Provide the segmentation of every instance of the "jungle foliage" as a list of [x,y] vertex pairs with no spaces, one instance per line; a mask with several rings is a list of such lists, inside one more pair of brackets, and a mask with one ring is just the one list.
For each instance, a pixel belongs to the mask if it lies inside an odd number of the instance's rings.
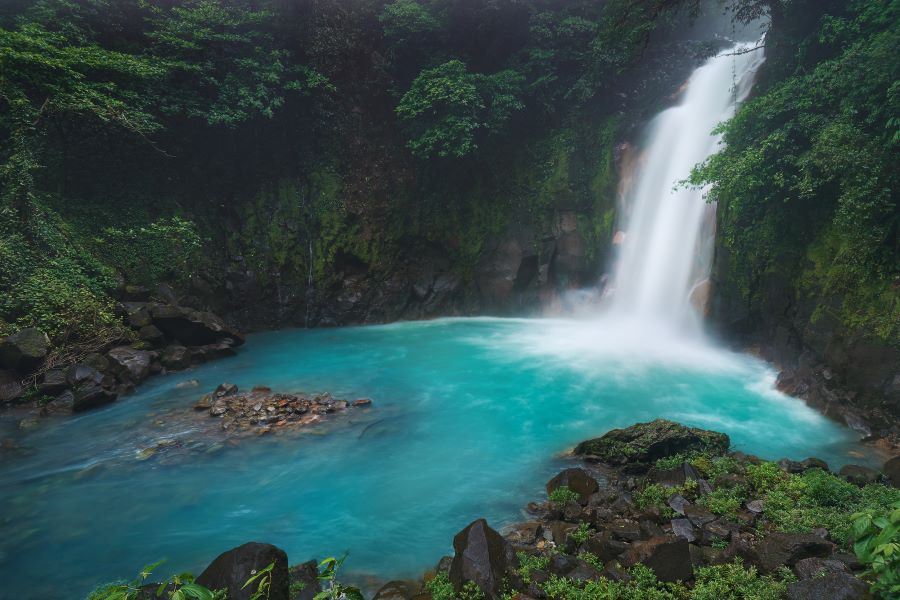
[[[411,193],[428,197],[416,222],[439,235],[461,237],[460,261],[474,260],[485,232],[495,230],[508,198],[546,193],[509,170],[559,177],[552,168],[554,145],[541,146],[580,111],[602,125],[609,122],[613,98],[626,70],[634,66],[654,31],[700,8],[696,0],[469,2],[426,0],[303,0],[14,0],[0,7],[0,260],[0,332],[34,324],[47,330],[57,343],[89,335],[92,328],[113,324],[111,296],[117,288],[190,278],[205,266],[196,261],[210,231],[222,235],[223,221],[243,219],[249,202],[274,181],[295,181],[301,237],[313,237],[316,278],[326,278],[333,257],[349,252],[365,262],[396,257],[397,214],[408,210]],[[307,240],[285,240],[268,226],[263,234],[275,254],[256,261],[258,240],[228,240],[263,276],[273,268],[291,270],[279,256],[305,262]],[[410,170],[420,171],[420,190],[400,190],[385,181],[405,178]],[[496,206],[480,206],[495,197],[504,199]],[[464,198],[448,205],[448,194]]]
[[[831,312],[846,326],[893,343],[900,341],[900,218],[896,194],[900,183],[900,65],[896,58],[900,42],[900,3],[896,0],[854,0],[850,2],[782,2],[779,18],[795,25],[783,28],[770,61],[775,61],[754,95],[721,130],[726,147],[693,173],[693,183],[711,184],[710,197],[719,202],[725,244],[731,251],[730,272],[750,305],[764,303],[766,277],[778,272],[796,284],[798,302],[809,296],[821,298],[817,318]],[[812,9],[817,11],[815,20],[808,17]]]

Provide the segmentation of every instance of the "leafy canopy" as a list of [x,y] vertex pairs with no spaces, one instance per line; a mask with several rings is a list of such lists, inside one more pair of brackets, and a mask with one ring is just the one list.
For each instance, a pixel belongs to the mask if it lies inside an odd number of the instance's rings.
[[414,81],[410,89],[402,98],[396,110],[399,117],[408,124],[411,133],[408,145],[414,155],[423,158],[434,156],[445,157],[449,156],[462,157],[473,153],[478,147],[479,139],[502,130],[515,111],[521,110],[524,106],[519,98],[523,77],[517,71],[507,70],[490,75],[469,72],[461,60],[452,60],[434,68],[423,71]]

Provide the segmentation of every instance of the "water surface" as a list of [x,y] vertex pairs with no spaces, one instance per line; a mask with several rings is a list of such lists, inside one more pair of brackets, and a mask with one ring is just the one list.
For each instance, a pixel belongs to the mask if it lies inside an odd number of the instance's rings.
[[[559,456],[580,441],[619,426],[662,417],[728,432],[736,448],[769,458],[818,456],[837,466],[849,461],[856,437],[799,402],[772,391],[773,372],[757,360],[663,334],[661,329],[600,322],[493,319],[445,319],[436,321],[326,330],[293,330],[252,335],[239,355],[186,372],[152,378],[135,394],[99,410],[51,422],[21,434],[18,443],[29,449],[27,456],[0,454],[0,569],[3,598],[81,598],[98,582],[133,575],[142,565],[164,557],[170,561],[160,572],[199,571],[221,551],[250,540],[271,542],[285,549],[293,563],[350,550],[348,569],[391,577],[416,576],[451,550],[452,534],[482,515],[496,528],[522,519],[521,506],[542,496],[543,483],[565,462]],[[198,397],[225,380],[245,388],[262,383],[280,391],[328,391],[341,398],[373,398],[373,407],[312,431],[245,440],[236,447],[215,446],[201,429],[171,418],[171,410],[189,411]],[[176,439],[182,447],[138,461],[139,451],[164,439]],[[177,383],[198,379],[200,388],[176,389]]]

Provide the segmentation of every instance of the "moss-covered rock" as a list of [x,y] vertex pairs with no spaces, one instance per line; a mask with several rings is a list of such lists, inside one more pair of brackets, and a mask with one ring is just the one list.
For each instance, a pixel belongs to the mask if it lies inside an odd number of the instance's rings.
[[730,444],[729,438],[726,434],[685,426],[668,420],[658,419],[651,422],[636,424],[624,429],[614,429],[601,437],[582,442],[575,449],[575,455],[588,455],[596,457],[602,462],[616,466],[625,466],[634,471],[644,471],[659,459],[678,454],[701,452],[717,455],[726,452]]
[[50,342],[46,334],[36,328],[25,328],[14,334],[0,340],[0,366],[14,370],[27,371],[37,366],[47,355]]

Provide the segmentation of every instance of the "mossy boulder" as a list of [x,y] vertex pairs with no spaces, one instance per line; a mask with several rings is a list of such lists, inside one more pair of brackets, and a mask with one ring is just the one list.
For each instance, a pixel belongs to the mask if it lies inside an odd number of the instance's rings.
[[601,437],[582,442],[575,449],[575,455],[596,457],[599,461],[615,466],[622,466],[633,472],[642,472],[648,469],[659,459],[682,453],[703,452],[709,454],[722,454],[728,450],[730,443],[729,437],[722,433],[685,426],[668,420],[659,419],[646,423],[641,423],[622,429],[613,429]]
[[0,367],[24,372],[28,372],[38,367],[47,355],[50,342],[46,334],[35,328],[25,328],[14,334],[0,340]]

